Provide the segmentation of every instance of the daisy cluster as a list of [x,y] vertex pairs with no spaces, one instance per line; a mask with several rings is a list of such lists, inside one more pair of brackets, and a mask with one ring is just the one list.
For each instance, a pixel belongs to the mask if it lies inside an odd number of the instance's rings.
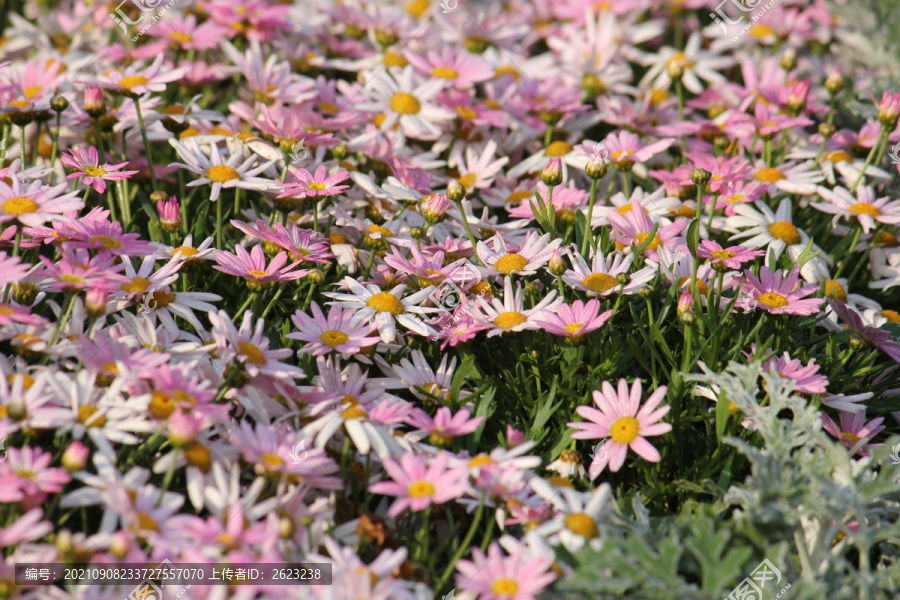
[[0,598],[55,600],[127,597],[128,586],[40,586],[14,581],[13,563],[330,563],[333,586],[196,586],[176,592],[185,600],[273,598],[530,600],[567,580],[578,566],[580,549],[600,551],[621,496],[639,494],[658,516],[706,498],[703,485],[747,475],[722,436],[761,446],[759,427],[716,384],[694,385],[689,374],[723,372],[730,363],[757,364],[818,413],[837,450],[856,460],[870,456],[900,424],[900,200],[897,196],[900,92],[860,93],[876,81],[841,56],[848,30],[822,0],[780,0],[753,21],[745,8],[725,19],[716,0],[552,0],[498,2],[197,0],[153,13],[145,3],[28,2],[8,19],[0,44],[0,434],[6,446],[0,466]]

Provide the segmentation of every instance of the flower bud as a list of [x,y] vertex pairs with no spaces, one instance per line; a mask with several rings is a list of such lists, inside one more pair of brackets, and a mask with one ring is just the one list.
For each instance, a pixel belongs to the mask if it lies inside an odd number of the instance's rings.
[[332,155],[335,160],[341,161],[346,159],[350,154],[349,145],[343,141],[332,149]]
[[450,206],[450,201],[447,196],[439,195],[433,195],[425,198],[420,202],[420,211],[422,215],[429,223],[433,223],[441,221],[445,216],[446,212]]
[[19,421],[23,419],[27,416],[27,408],[24,402],[19,399],[11,401],[7,406],[7,416],[14,421]]
[[695,316],[693,312],[694,306],[694,298],[690,292],[684,291],[680,296],[678,301],[676,310],[679,317],[683,322],[688,323],[693,322]]
[[819,134],[823,136],[826,140],[831,138],[836,132],[836,128],[833,124],[825,122],[819,125],[818,130]]
[[36,299],[40,291],[34,283],[29,281],[22,281],[13,285],[13,298],[18,304],[30,306]]
[[60,113],[64,111],[68,108],[69,104],[68,99],[61,95],[57,95],[52,98],[50,105],[55,112]]
[[308,271],[307,277],[311,283],[316,284],[321,284],[325,279],[325,274],[321,269],[317,268],[313,268]]
[[109,548],[110,553],[117,558],[123,559],[128,555],[131,544],[129,535],[125,531],[119,530],[114,533],[111,540]]
[[529,281],[524,284],[524,289],[525,293],[531,295],[536,294],[540,292],[540,286],[538,282],[534,281]]
[[562,160],[558,157],[549,159],[542,172],[542,181],[549,187],[559,186],[563,180]]
[[606,176],[608,169],[608,164],[605,160],[599,159],[590,159],[585,167],[585,172],[588,177],[593,180],[599,180]]
[[630,281],[631,278],[629,274],[625,273],[619,273],[616,277],[617,282],[621,285],[627,285]]
[[92,288],[87,291],[84,302],[86,311],[89,316],[96,318],[106,315],[107,303],[109,293],[107,289],[103,288]]
[[690,175],[692,182],[699,186],[702,186],[709,182],[711,178],[711,172],[699,167],[692,170]]
[[672,81],[676,82],[680,81],[683,77],[684,73],[684,65],[679,61],[670,61],[667,67],[667,71],[669,76]]
[[506,448],[510,449],[519,445],[525,441],[525,435],[523,431],[518,430],[507,424],[506,429]]
[[182,226],[182,221],[179,203],[176,197],[172,196],[168,201],[165,201],[166,193],[162,191],[156,191],[151,196],[151,200],[155,199],[160,220],[162,227],[165,231],[172,232],[176,231]]
[[648,286],[644,286],[639,289],[638,294],[640,297],[646,300],[653,296],[653,289]]
[[446,196],[453,202],[461,202],[466,196],[467,192],[464,186],[454,179],[448,183]]
[[559,251],[555,249],[552,253],[548,263],[548,268],[553,275],[558,277],[567,271],[567,267]]
[[89,448],[80,441],[72,441],[63,453],[61,461],[64,468],[71,472],[81,471],[85,468],[90,452]]
[[885,91],[879,105],[877,117],[879,121],[884,125],[887,130],[892,131],[897,125],[900,114],[900,93],[894,93]]
[[410,236],[414,239],[422,239],[425,235],[425,230],[421,227],[414,227],[410,229]]
[[795,116],[806,109],[810,83],[808,79],[795,83],[792,87],[787,100],[787,105]]
[[92,117],[97,118],[105,114],[107,109],[101,88],[94,86],[86,86],[84,94],[84,107],[86,112]]
[[67,529],[63,529],[55,535],[54,544],[58,552],[62,555],[66,555],[71,553],[74,547],[72,533]]
[[826,89],[832,97],[842,92],[844,86],[842,73],[840,69],[835,69],[827,78],[824,84]]
[[779,63],[782,68],[783,69],[788,72],[794,70],[797,65],[796,53],[794,49],[789,46],[782,55]]

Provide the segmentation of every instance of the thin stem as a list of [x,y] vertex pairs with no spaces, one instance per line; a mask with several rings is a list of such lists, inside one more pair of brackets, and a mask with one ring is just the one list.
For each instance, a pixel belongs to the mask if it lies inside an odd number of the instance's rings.
[[[862,228],[863,227],[859,226],[854,233],[854,236],[851,244],[849,247],[847,257],[842,261],[835,274],[833,279],[837,280],[847,264],[858,242],[862,232]],[[874,238],[872,241],[875,242]]]
[[265,317],[275,304],[275,303],[284,291],[284,286],[281,286],[276,292],[271,300],[260,316],[260,318],[265,318]]
[[[473,251],[477,249],[476,242],[469,223],[461,200],[459,201],[454,201],[460,213],[464,225],[470,241]],[[487,266],[483,261],[476,253],[476,257],[483,266]]]
[[52,185],[55,174],[55,164],[58,151],[58,145],[61,123],[61,112],[57,112],[56,125],[51,152],[50,163],[51,171],[48,178],[48,185]]
[[150,145],[143,119],[140,107],[140,101],[138,97],[134,97],[134,103],[139,125],[148,162],[148,166],[150,173],[154,192],[158,187],[158,183],[156,177],[154,164]]
[[435,586],[435,590],[441,590],[446,581],[454,570],[457,562],[469,547],[482,517],[485,503],[484,492],[482,492],[482,497],[466,536],[463,540]]
[[20,126],[20,136],[21,154],[22,164],[26,165],[27,163],[26,144],[25,135],[25,125]]
[[593,179],[591,185],[587,221],[582,242],[582,247],[581,252],[582,256],[587,256],[587,250],[589,246],[593,246],[592,217],[595,201],[596,191],[600,180]]
[[882,130],[879,137],[873,145],[861,170],[859,175],[850,190],[850,194],[854,193],[859,184],[863,178],[867,169],[872,162],[877,152],[878,148],[882,142],[882,138],[886,137],[886,133]]
[[220,197],[216,202],[217,221],[216,232],[216,243],[217,249],[221,250],[224,249],[224,239],[223,224],[224,216],[223,199]]
[[552,125],[548,125],[545,133],[544,142],[545,147],[549,146],[551,142],[554,129]]

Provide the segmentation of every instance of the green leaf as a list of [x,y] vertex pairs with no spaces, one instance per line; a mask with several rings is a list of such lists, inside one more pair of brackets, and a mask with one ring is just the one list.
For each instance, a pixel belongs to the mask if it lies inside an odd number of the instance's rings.
[[587,238],[589,246],[593,242],[591,230],[587,223],[585,213],[578,211],[576,213],[575,222],[576,248],[580,250],[583,244],[583,241]]
[[660,224],[656,222],[653,227],[647,238],[643,243],[636,247],[634,251],[636,255],[642,253],[653,241]]
[[686,243],[692,257],[696,260],[697,258],[697,249],[699,245],[700,237],[700,219],[697,218],[692,221],[688,227],[686,235]]
[[796,265],[801,268],[810,260],[821,253],[820,252],[812,250],[813,244],[813,240],[814,239],[810,238],[806,245],[798,256],[795,262]]
[[725,430],[727,426],[731,413],[729,409],[730,402],[723,391],[716,402],[716,434],[717,442],[721,444]]

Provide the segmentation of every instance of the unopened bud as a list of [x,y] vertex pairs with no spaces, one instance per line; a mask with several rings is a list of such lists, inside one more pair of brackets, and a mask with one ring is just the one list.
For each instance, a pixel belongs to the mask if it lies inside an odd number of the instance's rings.
[[783,69],[788,72],[794,70],[797,65],[796,53],[794,49],[789,46],[782,55],[779,63],[782,68]]
[[287,539],[292,537],[297,529],[294,521],[289,515],[285,514],[279,519],[278,524],[279,535],[283,539]]
[[694,299],[690,292],[684,291],[680,296],[677,305],[677,314],[681,317],[685,313],[691,312],[691,319],[693,319]]
[[866,346],[866,341],[861,335],[854,331],[851,334],[848,341],[850,348],[855,351],[862,349]]
[[410,236],[414,239],[422,239],[425,235],[425,230],[421,227],[414,227],[410,229]]
[[102,288],[93,288],[88,290],[85,296],[85,309],[88,315],[95,318],[98,318],[106,314],[108,296],[109,294],[107,290]]
[[542,181],[549,187],[559,186],[563,180],[563,175],[562,162],[561,158],[558,157],[549,159],[542,172]]
[[14,421],[19,421],[23,419],[27,416],[27,407],[23,401],[17,399],[6,405],[7,409],[7,416]]
[[531,295],[539,293],[540,289],[540,285],[534,281],[529,281],[525,283],[524,288],[525,293]]
[[98,86],[89,86],[85,88],[84,97],[84,107],[86,112],[92,117],[97,118],[105,114],[107,109],[102,91]]
[[882,97],[878,110],[877,118],[888,131],[892,131],[897,125],[900,114],[900,93],[895,93],[885,91]]
[[336,146],[332,150],[332,155],[335,160],[341,161],[346,159],[350,154],[350,150],[348,145],[346,142],[342,142]]
[[831,96],[835,96],[842,92],[844,86],[842,73],[841,73],[840,69],[835,69],[828,77],[825,82],[825,87]]
[[53,97],[50,103],[51,108],[56,112],[60,113],[64,111],[68,108],[69,104],[68,99],[61,95],[58,95]]
[[711,178],[711,173],[704,169],[699,167],[692,170],[690,175],[692,182],[699,186],[702,186],[709,182]]
[[121,530],[115,532],[112,537],[109,548],[110,553],[117,558],[123,559],[128,555],[131,543],[129,536],[126,532]]
[[56,534],[54,544],[58,552],[62,555],[69,555],[73,550],[74,548],[72,532],[67,529],[63,529]]
[[568,270],[566,264],[558,250],[554,250],[552,253],[548,263],[548,268],[553,275],[559,277]]
[[321,284],[325,279],[325,274],[321,269],[317,268],[313,268],[308,271],[307,277],[311,283],[316,284]]
[[795,116],[806,109],[807,104],[807,100],[810,87],[810,83],[808,79],[795,83],[792,87],[787,100],[787,105]]
[[13,285],[13,298],[18,304],[31,306],[37,297],[39,290],[34,283],[27,281],[17,283]]
[[646,300],[653,296],[653,289],[648,286],[644,286],[639,289],[638,294],[640,297]]
[[396,43],[399,39],[395,33],[387,31],[380,29],[375,29],[375,35],[376,41],[383,47],[387,47],[392,45]]
[[166,200],[166,192],[158,190],[151,194],[151,200],[155,200],[161,224],[164,230],[170,232],[178,231],[182,223],[180,207],[177,199],[174,195],[168,200]]
[[420,203],[420,211],[422,215],[429,223],[433,223],[441,221],[444,217],[451,204],[450,200],[447,196],[439,195],[434,195],[424,198]]
[[669,63],[667,69],[668,74],[671,80],[676,82],[682,80],[684,73],[684,66],[681,62],[676,60]]
[[626,285],[630,282],[631,278],[629,274],[625,273],[619,273],[616,277],[617,282],[621,285]]
[[461,202],[466,196],[467,192],[464,186],[456,180],[454,179],[448,183],[446,196],[453,202]]
[[823,136],[826,140],[831,138],[836,132],[836,128],[833,124],[825,122],[819,125],[818,130],[819,134]]
[[608,169],[608,164],[605,160],[599,159],[590,159],[585,168],[585,172],[588,177],[593,180],[599,180],[606,176]]
[[88,447],[79,441],[72,441],[63,453],[61,461],[64,468],[71,472],[81,471],[85,468],[90,451]]

